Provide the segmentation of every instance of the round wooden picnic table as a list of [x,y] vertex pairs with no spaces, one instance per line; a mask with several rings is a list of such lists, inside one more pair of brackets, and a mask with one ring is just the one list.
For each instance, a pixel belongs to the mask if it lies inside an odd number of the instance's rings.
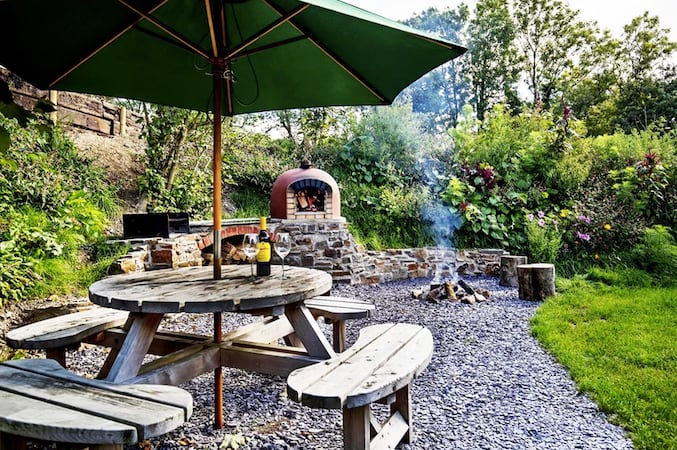
[[[180,384],[213,369],[219,380],[215,379],[217,426],[221,424],[220,404],[221,400],[220,371],[223,365],[284,375],[299,367],[333,357],[335,353],[315,320],[304,304],[304,300],[328,293],[333,285],[331,275],[322,271],[297,267],[285,268],[286,279],[282,279],[280,271],[274,266],[272,276],[251,280],[249,265],[222,266],[221,279],[214,279],[212,266],[151,271],[107,277],[90,285],[89,297],[92,302],[105,307],[130,311],[125,337],[119,348],[112,348],[100,375],[113,382]],[[247,342],[238,340],[245,333],[230,332],[222,342],[220,329],[215,329],[214,343],[201,342],[144,365],[144,360],[156,336],[157,329],[165,313],[213,313],[217,316],[224,312],[240,313],[285,318],[303,348],[301,352],[273,344],[265,346],[266,338],[257,339],[257,330],[247,331]],[[251,346],[248,342],[259,342]]]

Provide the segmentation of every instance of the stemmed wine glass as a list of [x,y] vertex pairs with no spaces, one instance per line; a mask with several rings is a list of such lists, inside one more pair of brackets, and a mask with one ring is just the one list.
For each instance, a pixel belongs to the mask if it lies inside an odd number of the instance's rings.
[[254,270],[254,260],[259,250],[258,243],[258,234],[252,233],[248,233],[244,235],[243,247],[243,251],[246,257],[250,260],[251,270],[251,282],[255,281]]
[[290,235],[287,233],[276,233],[275,237],[274,248],[275,251],[282,261],[282,279],[286,279],[284,272],[284,258],[290,253],[291,247]]

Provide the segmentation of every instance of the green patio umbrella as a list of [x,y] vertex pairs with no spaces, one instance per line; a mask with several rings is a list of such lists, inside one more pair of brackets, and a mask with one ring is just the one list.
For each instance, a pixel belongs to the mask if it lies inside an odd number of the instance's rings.
[[[402,89],[435,67],[463,53],[465,48],[336,0],[0,0],[0,65],[40,88],[120,97],[214,113],[214,242],[220,242],[221,216],[221,116],[280,109],[345,105],[389,105]],[[220,278],[220,246],[215,245],[214,278]]]
[[[95,94],[139,100],[214,113],[214,243],[220,235],[220,183],[221,177],[220,114],[230,115],[280,109],[340,105],[367,105],[390,104],[402,89],[435,67],[463,53],[464,48],[336,0],[63,0],[57,1],[25,0],[0,0],[0,64],[39,88]],[[221,257],[215,247],[215,262]],[[215,263],[215,278],[221,265]]]

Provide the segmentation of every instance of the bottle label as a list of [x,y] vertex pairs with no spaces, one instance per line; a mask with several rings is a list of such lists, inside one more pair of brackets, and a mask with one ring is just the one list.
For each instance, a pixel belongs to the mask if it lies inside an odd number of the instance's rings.
[[258,242],[257,246],[259,250],[256,256],[257,262],[269,262],[271,259],[271,246],[269,242]]

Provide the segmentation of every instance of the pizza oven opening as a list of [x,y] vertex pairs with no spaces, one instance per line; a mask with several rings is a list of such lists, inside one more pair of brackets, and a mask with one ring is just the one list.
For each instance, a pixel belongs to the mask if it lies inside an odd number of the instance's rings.
[[300,168],[293,169],[285,172],[278,177],[273,185],[270,202],[271,218],[294,220],[321,219],[340,218],[340,195],[337,183],[327,172],[313,167],[309,162],[304,161]]

